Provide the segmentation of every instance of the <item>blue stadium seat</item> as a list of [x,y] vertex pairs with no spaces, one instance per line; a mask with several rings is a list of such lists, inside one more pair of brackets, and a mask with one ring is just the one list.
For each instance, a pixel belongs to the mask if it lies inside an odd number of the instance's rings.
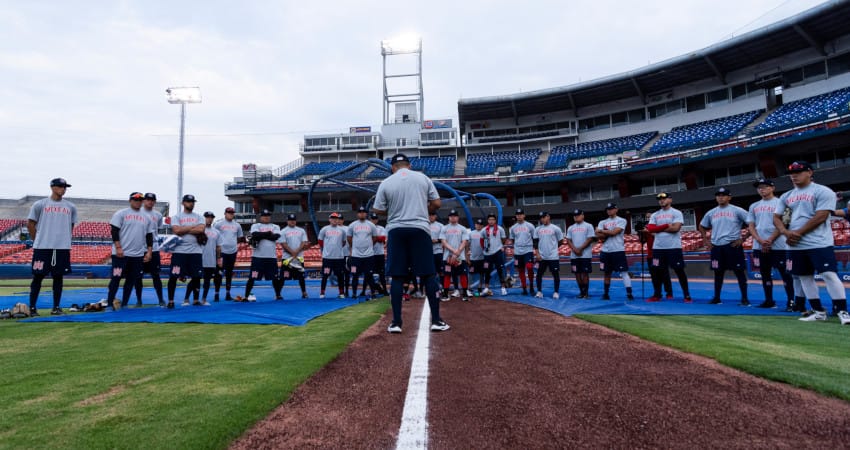
[[492,175],[498,167],[510,166],[512,173],[523,171],[527,172],[532,170],[536,161],[541,153],[541,149],[530,149],[532,150],[512,151],[507,151],[492,153],[471,153],[467,155],[467,166],[465,172],[467,176],[484,175]]
[[570,160],[591,157],[622,153],[626,151],[636,151],[641,148],[655,136],[657,131],[603,140],[586,142],[575,145],[560,145],[552,148],[548,159],[544,168],[546,170],[554,170],[566,168]]
[[[454,176],[456,156],[433,156],[431,157],[410,157],[411,169],[422,172],[430,177],[437,177],[444,178]],[[368,179],[383,179],[391,174],[383,169],[374,169],[365,177]],[[385,160],[389,163],[390,159]]]
[[749,112],[676,127],[656,141],[650,149],[648,153],[658,154],[715,144],[731,138],[737,134],[763,112],[759,110]]
[[781,106],[767,116],[765,120],[754,129],[754,134],[764,134],[813,122],[826,119],[830,113],[844,114],[848,112],[848,103],[850,103],[850,88],[844,88],[839,90],[787,103]]
[[[340,170],[355,164],[355,161],[334,161],[330,162],[313,162],[306,164],[291,172],[281,177],[282,180],[294,180],[315,175],[322,175]],[[340,179],[350,179],[355,178],[367,168],[364,166],[341,175]]]

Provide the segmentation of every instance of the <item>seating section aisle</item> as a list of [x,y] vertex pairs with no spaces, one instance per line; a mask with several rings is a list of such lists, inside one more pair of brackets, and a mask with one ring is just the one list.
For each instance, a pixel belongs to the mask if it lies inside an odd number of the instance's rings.
[[850,112],[850,87],[835,91],[795,101],[784,104],[768,115],[762,123],[755,127],[754,134],[763,134],[826,119],[832,113],[845,114]]
[[549,157],[544,167],[547,170],[553,170],[566,168],[570,160],[574,159],[601,156],[639,150],[657,134],[657,131],[603,140],[586,142],[581,143],[574,145],[562,145],[556,146],[551,149]]
[[677,127],[662,136],[658,141],[654,143],[649,152],[656,154],[715,144],[731,138],[739,132],[761,114],[761,111],[752,111],[745,113]]
[[[412,169],[418,171],[422,172],[430,177],[451,177],[454,173],[456,156],[429,156],[427,157],[409,157]],[[383,179],[390,175],[388,171],[376,168],[369,173],[365,178],[372,179]],[[389,163],[391,159],[387,158],[385,162]]]
[[510,166],[512,174],[521,171],[531,171],[537,159],[541,153],[541,149],[530,149],[532,150],[512,151],[505,151],[493,153],[471,153],[467,155],[467,160],[466,175],[492,175],[500,167]]

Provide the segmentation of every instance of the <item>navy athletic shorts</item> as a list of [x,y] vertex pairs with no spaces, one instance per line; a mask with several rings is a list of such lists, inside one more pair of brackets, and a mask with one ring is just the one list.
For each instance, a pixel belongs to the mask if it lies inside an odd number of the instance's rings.
[[147,273],[151,274],[159,272],[161,267],[161,259],[159,251],[153,251],[151,255],[152,255],[150,261],[146,262],[143,262],[143,273]]
[[514,254],[514,258],[515,266],[516,270],[523,270],[528,263],[533,265],[535,261],[533,251],[528,253],[520,254]]
[[407,276],[410,268],[415,276],[424,276],[433,275],[437,272],[434,263],[432,242],[429,232],[422,229],[405,227],[406,228],[395,228],[389,231],[387,243],[388,275],[399,277]]
[[752,251],[752,257],[753,269],[758,270],[764,265],[781,271],[785,270],[788,264],[788,255],[787,250],[772,250],[768,252],[763,252],[757,249]]
[[349,270],[351,274],[367,274],[373,271],[373,257],[350,257],[349,262]]
[[386,273],[386,260],[384,254],[373,255],[372,260],[373,268],[374,272],[379,273]]
[[462,275],[468,273],[467,268],[466,262],[462,259],[460,259],[460,264],[453,266],[446,261],[441,261],[443,275]]
[[800,250],[788,250],[790,267],[786,266],[793,275],[800,276],[814,275],[814,273],[833,272],[837,272],[837,266],[834,249],[831,245],[830,247]]
[[274,280],[278,279],[278,267],[276,258],[268,258],[252,257],[251,262],[251,278],[255,280]]
[[592,258],[575,258],[570,260],[571,268],[572,273],[592,273]]
[[600,261],[599,268],[603,273],[622,272],[628,272],[628,264],[625,251],[619,251],[617,252],[601,252],[599,257]]
[[129,273],[134,272],[133,277],[134,279],[142,274],[144,256],[134,257],[118,257],[113,255],[111,259],[111,266],[112,270],[111,274],[112,278],[130,278]]
[[470,263],[469,273],[472,274],[478,274],[483,275],[484,273],[484,260],[471,260]]
[[722,271],[727,270],[735,270],[746,269],[746,264],[744,252],[742,246],[734,247],[730,244],[713,246],[711,250],[711,266],[712,270],[718,270]]
[[651,264],[652,267],[664,269],[671,268],[676,269],[685,267],[682,249],[653,249],[652,254],[653,254]]
[[34,249],[31,266],[33,275],[51,275],[55,276],[67,274],[71,272],[70,255],[70,249]]
[[346,259],[334,259],[322,258],[322,275],[330,275],[337,271],[346,271]]
[[535,264],[537,270],[536,271],[538,278],[542,276],[545,272],[548,269],[553,276],[559,275],[560,267],[560,260],[541,260]]
[[171,261],[171,277],[181,277],[198,278],[202,277],[203,271],[203,267],[202,254],[198,253],[173,253]]
[[504,251],[500,250],[495,253],[491,255],[484,255],[484,269],[491,272],[495,269],[500,267],[504,267],[505,261]]

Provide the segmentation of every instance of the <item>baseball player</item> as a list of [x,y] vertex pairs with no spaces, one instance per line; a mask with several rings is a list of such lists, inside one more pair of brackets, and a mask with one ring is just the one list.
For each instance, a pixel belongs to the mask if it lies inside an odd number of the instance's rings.
[[344,291],[346,297],[351,297],[350,289],[351,285],[351,273],[350,269],[351,255],[351,248],[347,241],[348,226],[344,222],[344,218],[341,213],[338,218],[338,225],[342,228],[343,234],[343,245],[342,249],[344,257],[343,274],[343,279],[338,279],[337,282],[343,285]]
[[609,292],[612,272],[620,272],[626,291],[628,300],[634,300],[631,281],[628,269],[628,263],[625,251],[624,234],[627,224],[627,220],[618,216],[618,206],[614,203],[607,203],[606,209],[607,218],[599,222],[596,231],[596,237],[602,244],[600,255],[600,269],[604,274],[604,292],[601,300],[610,300]]
[[220,236],[222,263],[225,281],[225,300],[229,301],[233,300],[231,293],[232,280],[238,249],[238,243],[242,243],[246,242],[241,225],[234,220],[235,214],[235,209],[231,207],[227,207],[224,211],[224,219],[214,223],[213,227],[219,232]]
[[[206,239],[204,219],[193,211],[197,199],[192,194],[187,194],[182,197],[183,211],[171,218],[172,231],[176,235],[182,239],[172,253],[171,270],[167,286],[168,300],[167,308],[174,309],[174,297],[178,278],[183,277],[191,278],[186,290],[193,291],[199,287],[203,269],[202,246]],[[189,301],[183,301],[183,306],[189,306]]]
[[794,290],[792,276],[786,269],[787,259],[787,247],[785,238],[774,225],[773,217],[777,211],[782,210],[779,199],[774,195],[775,185],[771,179],[761,178],[753,183],[762,199],[750,205],[747,218],[749,232],[753,239],[753,246],[752,259],[754,267],[759,269],[766,300],[757,307],[764,308],[772,308],[776,306],[773,295],[773,268],[778,271],[783,282],[787,300],[786,310],[791,312],[794,299]]
[[484,250],[484,287],[480,295],[491,295],[493,294],[489,287],[492,271],[495,269],[499,278],[501,288],[500,295],[507,295],[504,268],[505,259],[504,255],[503,246],[506,240],[506,235],[504,229],[497,224],[497,215],[490,213],[487,218],[488,225],[482,230],[481,246]]
[[592,271],[592,256],[593,244],[595,240],[595,231],[592,226],[584,221],[584,212],[580,209],[573,210],[574,223],[567,230],[565,237],[567,243],[571,250],[571,269],[575,276],[579,289],[578,299],[585,299],[589,298],[589,275]]
[[[814,276],[815,271],[821,275],[833,304],[833,313],[837,314],[842,325],[850,323],[850,315],[847,311],[846,292],[836,273],[837,267],[834,251],[834,239],[828,220],[836,205],[836,195],[830,188],[813,182],[813,168],[807,161],[794,161],[786,169],[795,188],[780,196],[780,209],[774,215],[774,224],[786,238],[792,275],[799,280],[799,286],[812,308],[799,320],[806,321],[823,321],[827,319],[827,312],[822,306]],[[791,217],[787,226],[783,223],[782,218],[785,208],[790,209]]]
[[[652,215],[651,211],[645,214],[645,223],[639,228],[634,228],[639,234],[640,232],[641,243],[646,245],[646,257],[651,263],[652,257],[652,248],[654,244],[655,235],[646,230],[646,225],[649,221]],[[673,300],[673,296],[672,281],[670,277],[669,271],[660,271],[654,270],[651,264],[648,268],[650,273],[651,278],[659,278],[666,293],[666,300]]]
[[265,279],[271,281],[275,295],[276,300],[282,300],[281,291],[282,287],[278,271],[277,258],[277,247],[276,243],[281,236],[281,231],[278,225],[271,223],[271,212],[265,209],[261,211],[259,223],[254,223],[249,230],[249,234],[254,249],[251,262],[251,274],[247,281],[244,297],[237,296],[234,300],[251,302],[256,301],[256,297],[250,294],[256,281]]
[[218,303],[221,284],[221,272],[222,262],[220,241],[221,237],[220,233],[212,225],[216,215],[211,211],[207,211],[203,214],[205,221],[205,228],[206,242],[203,248],[203,281],[202,306],[209,306],[207,300],[211,279],[213,280],[214,287],[215,291],[214,296],[214,301]]
[[[153,225],[148,216],[141,211],[142,202],[144,195],[139,192],[132,192],[129,197],[129,207],[115,212],[110,221],[111,233],[113,242],[112,253],[112,274],[108,289],[107,301],[116,310],[127,306],[129,299],[136,284],[136,279],[141,275],[144,262],[150,261],[152,255],[153,239]],[[121,278],[125,279],[120,306],[115,298]]]
[[436,270],[436,278],[439,280],[443,271],[443,247],[439,237],[442,231],[443,225],[439,222],[437,213],[434,211],[429,214],[429,225],[432,242],[432,250],[434,263]]
[[468,277],[466,255],[466,249],[469,244],[469,229],[459,224],[459,213],[455,210],[451,210],[449,214],[449,223],[443,227],[439,237],[444,249],[443,258],[441,262],[443,269],[443,298],[445,302],[450,298],[449,291],[452,282],[454,282],[455,290],[451,296],[462,297],[462,301],[468,301]]
[[656,195],[661,209],[652,214],[646,229],[650,233],[654,234],[653,250],[650,265],[651,269],[654,273],[652,279],[654,294],[646,302],[661,302],[661,288],[664,272],[668,272],[671,267],[676,274],[683,293],[685,303],[691,303],[692,299],[689,292],[687,275],[684,270],[685,265],[682,248],[680,231],[684,221],[684,217],[680,211],[672,207],[672,198],[670,194],[663,192]]
[[535,295],[536,298],[543,298],[542,287],[542,280],[547,268],[553,276],[554,280],[554,290],[552,296],[553,299],[559,299],[560,277],[560,264],[559,245],[566,240],[563,231],[557,226],[551,224],[551,218],[548,212],[542,210],[539,214],[540,225],[535,228],[533,237],[534,255],[537,267],[537,291]]
[[432,181],[425,175],[410,169],[410,161],[405,154],[397,154],[391,158],[392,174],[381,182],[378,188],[373,209],[379,215],[387,214],[388,248],[388,269],[392,278],[391,287],[391,301],[393,312],[393,319],[388,328],[389,333],[402,333],[402,319],[401,310],[404,278],[412,268],[414,276],[420,276],[427,295],[431,316],[431,331],[447,331],[450,327],[440,316],[437,294],[438,285],[434,278],[436,270],[433,261],[432,240],[430,232],[429,213],[437,211],[441,203],[438,193]]
[[[509,230],[509,236],[514,248],[514,257],[515,267],[518,272],[522,287],[522,295],[535,295],[534,288],[534,267],[533,236],[535,227],[530,223],[525,221],[525,214],[522,208],[518,208],[515,213],[516,222]],[[526,273],[528,278],[528,291],[526,283]]]
[[[698,229],[711,253],[711,266],[714,273],[714,296],[709,304],[721,304],[720,296],[726,269],[732,270],[737,279],[741,295],[739,306],[750,306],[747,293],[746,263],[743,248],[743,239],[740,230],[747,225],[747,212],[740,207],[730,204],[731,198],[731,191],[724,187],[719,187],[715,193],[715,199],[718,206],[708,211],[700,222]],[[707,235],[707,230],[711,230],[710,241]]]
[[302,228],[297,226],[297,222],[296,215],[290,213],[287,217],[287,226],[281,230],[281,236],[278,241],[282,247],[282,257],[280,279],[282,288],[288,278],[298,280],[301,291],[301,298],[308,298],[304,273],[304,260],[303,253],[310,245],[306,231]]
[[[484,250],[482,244],[484,235],[483,231],[484,225],[484,220],[480,218],[475,219],[474,228],[469,234],[469,274],[478,276],[476,296],[480,296],[484,285]],[[466,297],[472,297],[472,293],[467,290]]]
[[143,271],[137,278],[135,288],[137,302],[137,306],[142,306],[142,293],[144,273],[149,273],[151,277],[160,308],[166,306],[163,296],[162,283],[160,273],[161,265],[158,230],[163,226],[163,215],[158,211],[154,209],[157,199],[156,194],[148,192],[144,194],[141,211],[146,214],[153,227],[153,245],[151,259],[143,264]]
[[378,280],[381,291],[380,290],[381,295],[390,295],[387,290],[386,271],[385,246],[387,239],[387,233],[385,228],[379,224],[379,216],[375,213],[370,213],[370,221],[376,226],[377,232],[377,237],[373,249],[373,272],[378,275]]
[[346,241],[346,228],[340,225],[342,216],[335,212],[330,214],[329,219],[330,224],[321,229],[318,236],[318,240],[322,253],[322,275],[320,293],[320,298],[325,298],[325,291],[328,279],[332,272],[338,278],[339,298],[345,298],[345,263],[344,244]]
[[73,227],[77,220],[77,209],[73,203],[63,198],[69,185],[64,178],[56,178],[50,181],[51,196],[35,202],[30,209],[27,222],[27,227],[30,237],[33,241],[32,271],[33,277],[30,288],[29,304],[31,316],[39,316],[36,305],[43,279],[49,274],[52,278],[53,307],[51,315],[63,315],[60,305],[63,288],[64,275],[71,272],[70,253]]
[[377,298],[380,289],[373,277],[372,271],[372,267],[374,252],[374,245],[377,241],[378,230],[373,223],[367,220],[367,209],[364,207],[360,207],[357,212],[357,220],[351,223],[346,230],[346,234],[348,246],[351,250],[350,270],[352,282],[352,293],[356,297],[360,274],[364,276],[364,294],[366,284],[370,284],[369,285],[373,298]]

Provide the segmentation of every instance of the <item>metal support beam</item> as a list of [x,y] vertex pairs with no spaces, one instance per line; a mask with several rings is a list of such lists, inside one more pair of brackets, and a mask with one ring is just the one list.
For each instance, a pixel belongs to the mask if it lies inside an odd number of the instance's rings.
[[822,56],[826,56],[827,54],[824,44],[813,36],[798,24],[795,24],[793,27],[796,32],[808,42],[810,46],[814,49]]
[[712,70],[722,84],[726,84],[725,75],[719,68],[713,60],[706,54],[703,58],[706,63]]
[[632,84],[635,89],[636,93],[641,100],[642,104],[646,104],[646,99],[642,89],[639,84],[635,77],[631,77],[630,80]]

